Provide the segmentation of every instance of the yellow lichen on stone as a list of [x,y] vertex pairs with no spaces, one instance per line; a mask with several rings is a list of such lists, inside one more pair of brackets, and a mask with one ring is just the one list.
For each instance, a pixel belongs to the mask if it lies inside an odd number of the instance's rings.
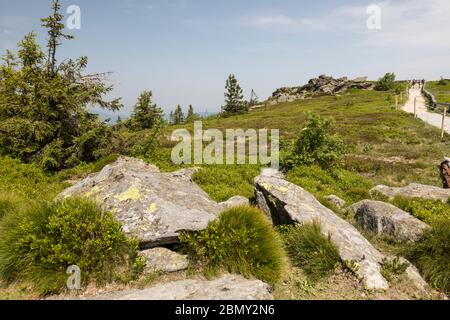
[[268,190],[272,188],[272,185],[271,185],[267,183],[261,183],[261,185],[264,189]]
[[91,190],[86,193],[85,192],[85,197],[91,197],[97,193],[99,193],[101,191],[99,187],[98,186],[94,186]]
[[139,190],[135,187],[131,187],[126,191],[114,197],[116,199],[121,202],[128,200],[138,200],[141,198],[141,194]]
[[148,211],[151,213],[155,213],[153,212],[157,211],[157,207],[156,203],[153,203],[149,206]]
[[281,186],[280,188],[279,186],[279,191],[283,193],[285,193],[289,190],[286,188]]

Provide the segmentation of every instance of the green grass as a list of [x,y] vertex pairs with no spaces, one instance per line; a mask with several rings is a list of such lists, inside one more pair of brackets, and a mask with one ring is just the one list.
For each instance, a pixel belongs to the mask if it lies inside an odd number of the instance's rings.
[[439,81],[427,82],[426,87],[426,89],[432,93],[435,97],[437,102],[448,103],[450,103],[450,80],[446,80],[444,85],[439,84]]
[[437,200],[428,200],[417,198],[407,198],[398,196],[391,202],[396,206],[400,208],[405,211],[410,213],[419,219],[427,223],[432,223],[436,219],[445,219],[450,220],[450,204]]
[[409,267],[409,263],[405,262],[401,262],[400,258],[398,256],[393,259],[389,261],[389,260],[385,259],[382,264],[381,269],[381,273],[383,277],[390,281],[392,281],[392,279],[405,273],[408,267]]
[[321,168],[317,166],[305,166],[303,167],[297,167],[287,173],[286,179],[310,192],[321,200],[326,196],[333,194],[338,196],[346,201],[348,205],[369,198],[369,194],[368,192],[374,185],[368,180],[353,172],[343,169],[335,169],[331,168],[327,170]]
[[248,198],[252,198],[254,194],[253,187],[253,180],[260,172],[260,166],[256,165],[213,165],[204,167],[194,175],[194,181],[199,185],[215,200],[219,202],[225,201],[236,195],[244,196]]
[[281,239],[265,215],[257,209],[247,206],[241,206],[223,212],[218,221],[212,221],[205,230],[194,233],[185,233],[180,237],[181,247],[196,265],[204,268],[206,275],[213,275],[221,271],[241,274],[248,277],[255,277],[271,284],[275,284],[280,278],[282,274],[285,255]]
[[448,294],[450,293],[450,219],[439,219],[433,221],[431,230],[426,231],[422,240],[409,246],[404,253],[407,258],[419,269],[421,273],[428,282],[435,287],[444,291]]
[[78,199],[69,199],[61,202],[38,205],[27,210],[21,211],[8,212],[0,222],[0,280],[7,284],[18,282],[31,283],[35,291],[42,295],[57,293],[65,288],[67,278],[66,269],[72,265],[76,265],[81,269],[82,283],[85,285],[94,279],[98,282],[126,280],[127,275],[130,279],[140,267],[137,257],[138,242],[134,240],[128,240],[123,233],[120,224],[114,220],[111,213],[104,212],[95,204],[86,200]]
[[321,231],[320,225],[315,223],[298,226],[294,226],[286,227],[282,232],[287,251],[294,265],[302,269],[312,282],[316,282],[334,271],[340,260],[338,251],[329,238],[324,237]]
[[[414,182],[441,186],[439,172],[436,167],[439,161],[450,149],[450,138],[446,135],[446,140],[440,141],[439,130],[404,112],[395,109],[393,99],[395,93],[391,91],[385,92],[361,90],[354,90],[337,97],[327,96],[281,104],[247,114],[223,119],[215,118],[203,122],[204,129],[213,128],[224,130],[228,128],[257,129],[265,128],[279,129],[282,141],[285,148],[296,137],[306,120],[309,113],[316,113],[323,117],[333,117],[332,134],[338,133],[343,139],[347,147],[347,153],[344,158],[344,168],[366,179],[365,189],[369,184],[385,184],[395,186],[405,185]],[[247,177],[258,172],[251,165],[244,169],[239,166],[217,166],[205,166],[201,174],[196,177],[196,182],[216,199],[222,200],[231,195],[239,194],[249,196],[253,181]],[[168,143],[159,154],[156,164],[175,170],[176,166],[171,165],[170,156],[170,149],[172,145]],[[165,128],[166,137],[176,128],[184,127],[192,132],[192,125]],[[216,188],[219,178],[228,181]],[[228,189],[226,185],[234,185]],[[156,162],[151,159],[146,159],[151,162]],[[226,191],[220,192],[224,187]]]
[[63,190],[64,186],[56,177],[45,174],[42,170],[33,164],[24,164],[17,160],[6,157],[0,157],[0,193],[7,193],[16,198],[22,198],[25,200],[23,201],[36,199],[49,200],[56,196],[59,192]]
[[4,217],[6,215],[15,211],[17,206],[18,202],[17,198],[15,197],[10,193],[1,193],[0,196],[0,219]]

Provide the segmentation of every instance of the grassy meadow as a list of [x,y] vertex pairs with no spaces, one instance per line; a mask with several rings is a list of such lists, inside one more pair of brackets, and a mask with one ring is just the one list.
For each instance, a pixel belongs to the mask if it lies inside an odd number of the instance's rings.
[[[326,169],[314,165],[295,168],[288,173],[287,179],[313,193],[324,204],[334,209],[345,218],[344,213],[331,206],[324,197],[335,193],[350,204],[369,197],[368,192],[376,183],[398,186],[414,182],[441,186],[437,165],[444,155],[450,155],[450,136],[441,142],[438,130],[404,112],[394,109],[394,91],[383,92],[375,91],[355,90],[339,96],[326,96],[286,103],[253,111],[247,114],[225,118],[211,118],[203,121],[203,129],[214,128],[224,130],[228,128],[280,129],[282,149],[287,149],[298,134],[310,113],[333,118],[332,133],[341,137],[346,145],[345,155],[340,166]],[[354,286],[347,298],[364,298],[366,293],[359,289],[347,272],[343,271],[340,264],[335,265],[336,258],[325,239],[314,238],[314,229],[306,233],[290,234],[306,242],[293,248],[288,246],[285,250],[292,256],[289,271],[283,277],[285,285],[275,284],[274,294],[276,298],[292,299],[339,298],[338,286]],[[34,164],[25,164],[7,157],[0,157],[0,217],[12,212],[23,212],[50,201],[65,188],[91,173],[96,172],[118,157],[115,153],[96,162],[86,163],[54,173],[45,172]],[[215,201],[223,201],[235,195],[240,195],[253,198],[253,179],[260,173],[261,165],[203,165],[193,178]],[[194,129],[192,124],[169,126],[163,129],[164,138],[156,152],[149,156],[135,151],[123,153],[142,158],[148,162],[158,165],[163,171],[171,171],[184,167],[171,164],[170,156],[173,145],[167,138],[175,128]],[[314,267],[295,260],[304,259],[302,248],[310,246],[313,251],[315,245],[326,247],[331,257],[327,266],[318,261]],[[19,283],[0,291],[0,299],[39,297],[25,284]],[[129,139],[126,143],[132,151],[133,146],[149,134],[148,129],[134,133],[123,132]],[[404,202],[402,206],[416,211],[417,203]],[[234,266],[221,261],[219,267],[234,271]],[[374,244],[381,248],[386,245],[383,241],[375,239]],[[327,279],[334,279],[338,285],[329,286]],[[279,253],[274,263],[280,264],[279,257],[284,254]],[[447,216],[448,204],[444,209],[440,211]],[[435,281],[444,282],[445,278],[440,277]],[[316,282],[314,274],[321,275]],[[435,204],[429,204],[432,212]],[[211,244],[205,243],[205,251]],[[323,274],[325,280],[320,280]]]
[[445,81],[439,81],[427,82],[426,87],[426,89],[432,93],[435,97],[437,102],[448,103],[450,103],[450,82],[449,80]]

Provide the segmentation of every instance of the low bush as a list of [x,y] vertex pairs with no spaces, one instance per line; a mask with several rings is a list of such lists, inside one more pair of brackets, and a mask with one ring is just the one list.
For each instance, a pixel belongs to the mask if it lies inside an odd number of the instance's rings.
[[287,251],[294,265],[304,270],[304,271],[313,283],[326,276],[332,272],[340,262],[340,257],[338,251],[329,238],[323,236],[320,225],[316,223],[297,226],[289,227],[282,232]]
[[281,157],[281,165],[284,170],[288,171],[296,167],[304,165],[311,165],[315,164],[325,168],[331,166],[339,161],[344,151],[344,142],[339,138],[330,134],[331,120],[321,118],[320,116],[312,114],[307,120],[303,128],[296,139],[294,140],[292,148],[286,154]]
[[444,291],[448,294],[450,293],[450,219],[437,219],[432,222],[432,228],[424,233],[423,239],[406,247],[404,254],[406,258],[410,261],[419,269],[421,273],[428,282],[435,287]]
[[407,198],[398,196],[393,199],[393,204],[401,209],[410,213],[419,219],[427,223],[431,223],[435,219],[439,219],[444,218],[450,220],[450,205],[441,201],[437,200],[427,200],[419,198]]
[[375,90],[380,91],[387,91],[395,88],[395,79],[396,77],[394,73],[386,73],[383,77],[378,80],[375,86]]
[[274,285],[279,279],[282,273],[284,257],[285,256],[281,239],[271,224],[263,213],[257,209],[247,206],[241,206],[226,211],[222,213],[219,220],[210,222],[205,230],[194,233],[183,233],[180,238],[181,247],[183,251],[187,253],[195,264],[204,268],[206,275],[213,275],[222,270],[228,272],[241,274],[248,277],[252,276]]
[[15,281],[30,282],[37,292],[43,295],[60,292],[65,286],[67,278],[66,269],[72,265],[77,265],[81,270],[82,283],[87,284],[91,279],[100,282],[131,279],[137,273],[141,263],[137,257],[138,242],[134,240],[128,240],[122,231],[119,223],[115,221],[110,213],[101,211],[96,204],[82,199],[70,199],[60,202],[40,205],[25,211],[6,215],[0,223],[0,279],[7,283]]

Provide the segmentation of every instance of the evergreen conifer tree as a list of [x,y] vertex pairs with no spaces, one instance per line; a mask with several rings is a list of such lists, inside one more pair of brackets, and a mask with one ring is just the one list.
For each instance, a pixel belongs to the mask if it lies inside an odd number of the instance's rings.
[[237,81],[236,77],[231,73],[226,81],[225,104],[222,108],[222,112],[224,116],[228,116],[242,114],[248,112],[248,107],[243,98],[243,92],[240,86]]

